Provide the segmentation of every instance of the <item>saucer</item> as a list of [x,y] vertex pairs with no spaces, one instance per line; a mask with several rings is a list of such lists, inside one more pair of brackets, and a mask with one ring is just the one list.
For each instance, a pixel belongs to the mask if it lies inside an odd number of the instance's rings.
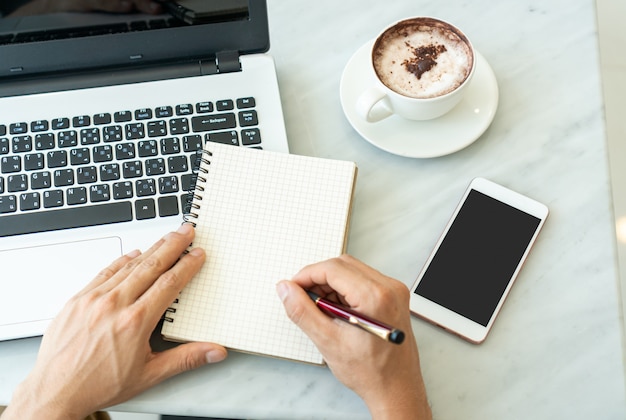
[[456,152],[470,145],[484,133],[491,123],[495,115],[499,97],[497,81],[494,72],[481,54],[476,51],[477,59],[475,73],[461,102],[448,113],[436,119],[424,121],[412,121],[393,115],[379,122],[370,123],[363,120],[355,113],[355,104],[360,94],[372,84],[371,77],[364,69],[369,68],[369,56],[373,40],[361,47],[349,60],[342,75],[340,86],[340,97],[343,110],[349,122],[360,135],[374,146],[393,154],[414,158],[429,158],[442,156]]

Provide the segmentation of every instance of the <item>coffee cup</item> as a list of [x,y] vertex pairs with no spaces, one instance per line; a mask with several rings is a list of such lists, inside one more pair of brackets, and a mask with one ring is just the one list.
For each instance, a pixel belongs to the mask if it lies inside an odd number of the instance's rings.
[[394,114],[410,120],[429,120],[442,116],[454,108],[461,100],[473,76],[476,61],[474,49],[470,41],[463,32],[450,23],[430,17],[414,17],[397,22],[383,30],[373,43],[369,61],[369,68],[364,70],[372,73],[372,84],[359,95],[356,104],[356,113],[363,119],[369,122],[380,121]]

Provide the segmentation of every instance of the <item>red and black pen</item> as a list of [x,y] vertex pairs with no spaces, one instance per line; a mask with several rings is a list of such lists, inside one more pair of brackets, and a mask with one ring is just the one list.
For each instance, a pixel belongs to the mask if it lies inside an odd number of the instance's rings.
[[368,332],[373,334],[387,341],[397,344],[401,344],[405,336],[404,332],[381,322],[368,317],[350,309],[344,306],[323,298],[312,292],[307,291],[309,296],[321,310],[327,314],[361,328]]

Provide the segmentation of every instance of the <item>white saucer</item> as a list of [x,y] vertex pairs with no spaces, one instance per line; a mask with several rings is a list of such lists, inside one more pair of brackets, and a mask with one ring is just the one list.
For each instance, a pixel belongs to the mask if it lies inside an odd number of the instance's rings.
[[341,80],[340,89],[341,102],[345,114],[350,123],[359,134],[374,146],[391,153],[412,158],[429,158],[442,156],[453,153],[470,145],[484,133],[491,123],[495,115],[499,97],[497,81],[494,72],[481,54],[476,52],[477,61],[475,73],[463,99],[452,111],[437,119],[425,121],[414,121],[395,116],[391,116],[379,122],[369,123],[357,116],[354,108],[359,95],[371,84],[370,77],[367,72],[370,51],[373,40],[364,45],[354,54],[345,67]]

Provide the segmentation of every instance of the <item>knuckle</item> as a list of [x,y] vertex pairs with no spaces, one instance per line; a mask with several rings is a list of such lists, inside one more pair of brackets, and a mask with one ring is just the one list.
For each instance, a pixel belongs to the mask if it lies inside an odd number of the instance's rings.
[[187,354],[180,359],[178,368],[180,372],[192,370],[198,367],[204,363],[198,359],[194,354]]
[[181,287],[181,279],[175,271],[170,270],[162,274],[159,279],[159,283],[163,289],[174,290],[178,291]]

